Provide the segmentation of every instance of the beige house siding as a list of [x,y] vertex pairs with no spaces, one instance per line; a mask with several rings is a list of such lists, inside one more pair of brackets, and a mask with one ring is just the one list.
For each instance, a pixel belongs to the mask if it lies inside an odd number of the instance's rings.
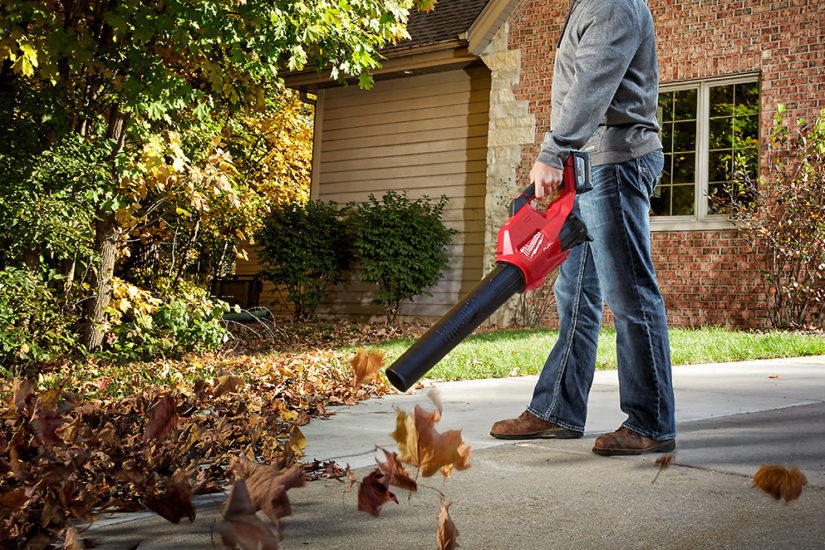
[[[353,86],[320,90],[319,109],[322,121],[316,143],[312,197],[341,203],[366,201],[371,193],[380,199],[386,190],[406,190],[410,198],[446,196],[450,199],[442,217],[445,225],[458,231],[448,249],[449,267],[439,284],[428,290],[434,295],[419,297],[401,307],[400,316],[410,319],[430,319],[440,317],[482,276],[484,235],[490,71],[484,66],[378,81],[371,90],[365,91]],[[373,289],[357,280],[357,273],[350,273],[347,282],[336,287],[318,310],[319,315],[344,315],[351,318],[383,318],[382,308],[371,303]]]
[[[400,315],[407,319],[433,320],[441,316],[483,276],[483,266],[490,70],[483,66],[377,81],[372,90],[363,90],[355,86],[322,89],[318,91],[313,169],[312,198],[344,204],[351,201],[365,201],[373,193],[379,200],[387,189],[406,190],[410,199],[427,195],[435,200],[443,194],[450,199],[442,217],[445,225],[458,231],[448,249],[449,267],[439,284],[429,290],[434,295],[419,297],[401,306]],[[356,272],[347,273],[347,281],[335,287],[316,312],[321,318],[344,316],[351,319],[383,319],[382,307],[372,304],[372,288],[358,281]],[[255,254],[251,251],[249,261],[239,262],[238,275],[253,274],[258,270]],[[271,283],[264,286],[260,303],[267,306],[275,297]]]

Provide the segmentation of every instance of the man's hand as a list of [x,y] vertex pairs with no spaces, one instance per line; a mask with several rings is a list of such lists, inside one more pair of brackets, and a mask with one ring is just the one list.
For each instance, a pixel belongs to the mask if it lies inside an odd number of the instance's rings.
[[537,201],[543,199],[545,196],[552,197],[558,188],[560,188],[563,182],[563,170],[551,166],[538,161],[536,161],[530,171],[530,180],[535,186],[535,193]]

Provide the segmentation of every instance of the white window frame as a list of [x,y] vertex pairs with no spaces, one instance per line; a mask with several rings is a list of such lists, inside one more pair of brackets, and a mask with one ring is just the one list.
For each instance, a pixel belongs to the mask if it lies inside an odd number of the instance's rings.
[[734,228],[733,224],[727,216],[720,214],[708,214],[709,145],[708,130],[710,118],[710,88],[724,85],[760,82],[760,72],[750,72],[728,77],[676,82],[661,85],[659,92],[669,92],[690,89],[697,89],[697,147],[695,163],[694,214],[687,216],[650,216],[650,231],[720,230]]

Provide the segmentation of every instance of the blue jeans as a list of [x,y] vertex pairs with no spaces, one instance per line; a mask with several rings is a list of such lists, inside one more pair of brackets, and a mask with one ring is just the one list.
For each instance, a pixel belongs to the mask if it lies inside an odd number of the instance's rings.
[[616,332],[619,386],[621,408],[628,416],[624,426],[646,437],[658,440],[675,438],[674,396],[672,386],[669,342],[664,302],[657,284],[650,252],[649,199],[658,183],[664,160],[660,149],[638,159],[593,168],[593,190],[576,197],[578,211],[594,241],[574,247],[561,267],[554,287],[560,322],[559,338],[549,355],[535,388],[529,411],[541,418],[572,430],[583,431],[587,412],[587,401],[595,369],[598,337],[605,299],[613,313]]

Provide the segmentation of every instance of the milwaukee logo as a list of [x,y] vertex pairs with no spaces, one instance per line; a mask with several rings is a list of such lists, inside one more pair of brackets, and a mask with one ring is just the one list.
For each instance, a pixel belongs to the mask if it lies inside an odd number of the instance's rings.
[[529,242],[520,249],[520,253],[527,257],[528,259],[532,259],[540,249],[542,244],[544,240],[544,234],[540,232],[536,232]]

